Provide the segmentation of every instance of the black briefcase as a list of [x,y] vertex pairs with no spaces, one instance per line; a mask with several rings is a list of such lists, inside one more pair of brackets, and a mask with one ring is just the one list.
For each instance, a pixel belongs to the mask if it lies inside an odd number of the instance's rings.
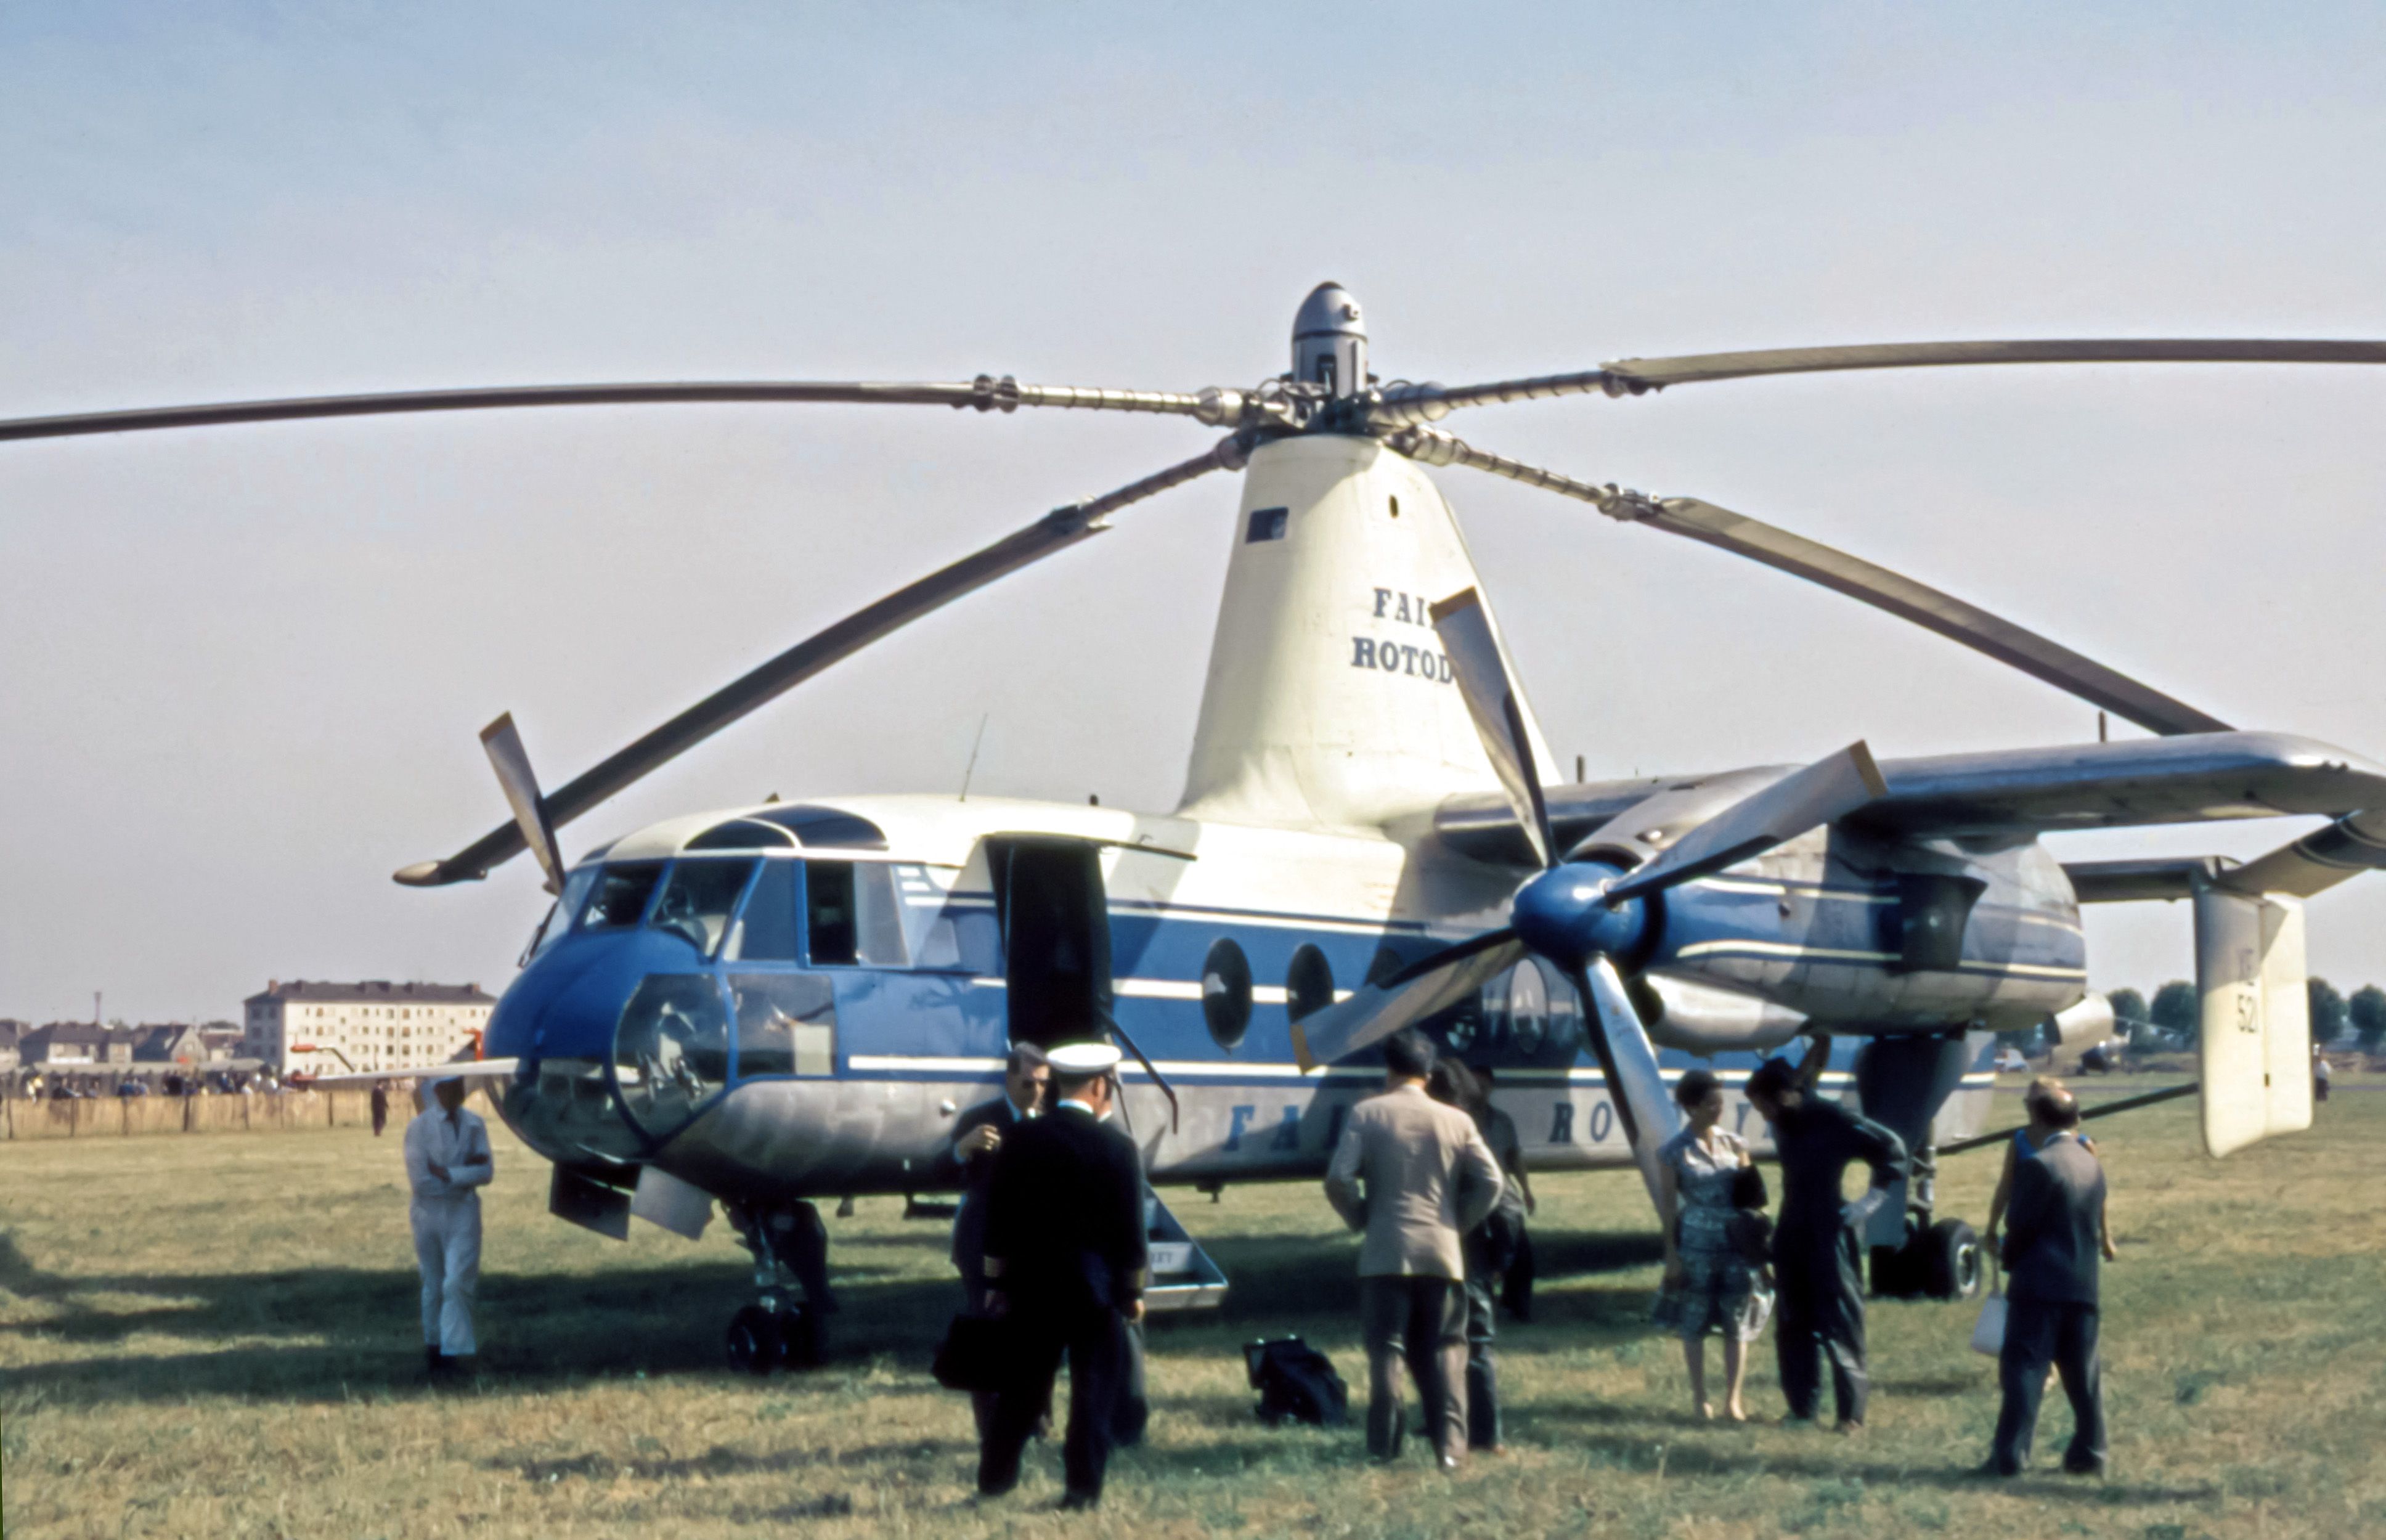
[[977,1393],[993,1393],[1006,1388],[1017,1378],[1015,1338],[1003,1321],[962,1313],[952,1320],[943,1342],[939,1345],[932,1367],[933,1377],[947,1389]]

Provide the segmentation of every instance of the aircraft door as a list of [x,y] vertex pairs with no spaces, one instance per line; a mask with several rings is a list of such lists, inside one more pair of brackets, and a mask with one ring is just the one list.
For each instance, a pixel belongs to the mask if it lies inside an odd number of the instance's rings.
[[1101,845],[1090,841],[1027,836],[987,841],[990,876],[1001,925],[1009,1039],[1042,1046],[1103,1035],[1112,1025],[1111,951],[1106,888],[1100,866]]

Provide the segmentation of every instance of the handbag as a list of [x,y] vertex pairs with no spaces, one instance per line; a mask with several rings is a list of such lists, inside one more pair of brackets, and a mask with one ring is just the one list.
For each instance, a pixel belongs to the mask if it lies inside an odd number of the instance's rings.
[[2001,1357],[2007,1323],[2007,1302],[2000,1284],[1994,1286],[1984,1301],[1970,1339],[1972,1351],[1990,1357]]
[[931,1371],[936,1381],[948,1389],[990,1394],[1006,1388],[1017,1378],[1015,1338],[1002,1321],[963,1312],[955,1316],[936,1353]]

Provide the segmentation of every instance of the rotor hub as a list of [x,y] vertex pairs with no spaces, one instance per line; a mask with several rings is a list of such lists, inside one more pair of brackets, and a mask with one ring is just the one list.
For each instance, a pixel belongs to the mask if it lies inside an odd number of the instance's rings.
[[1369,387],[1366,335],[1359,302],[1337,282],[1327,281],[1312,290],[1297,313],[1292,331],[1292,380],[1321,388],[1331,399],[1343,400],[1362,395]]

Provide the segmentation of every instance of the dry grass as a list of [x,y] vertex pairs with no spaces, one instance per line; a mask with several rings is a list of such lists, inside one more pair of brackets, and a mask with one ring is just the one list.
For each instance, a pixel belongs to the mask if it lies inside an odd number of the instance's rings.
[[[1237,1190],[1182,1208],[1237,1281],[1226,1318],[1155,1331],[1151,1445],[1120,1458],[1102,1512],[1056,1516],[1057,1453],[1042,1450],[1020,1496],[989,1509],[964,1507],[973,1461],[967,1406],[926,1378],[923,1360],[951,1303],[940,1225],[902,1221],[887,1199],[833,1227],[848,1299],[833,1369],[758,1383],[720,1367],[719,1332],[745,1291],[742,1255],[719,1230],[694,1246],[641,1226],[628,1246],[601,1241],[545,1216],[543,1166],[508,1144],[489,1206],[482,1380],[452,1395],[422,1389],[396,1141],[345,1130],[273,1139],[226,1137],[0,1146],[0,1429],[7,1535],[612,1535],[1007,1534],[1759,1536],[1778,1534],[2115,1535],[2141,1539],[2386,1534],[2386,1346],[2380,1343],[2378,1181],[2386,1091],[2336,1098],[2317,1133],[2216,1165],[2191,1154],[2189,1114],[2167,1107],[2107,1131],[2123,1262],[2109,1274],[2106,1329],[2116,1472],[2101,1483],[2041,1474],[1993,1487],[1973,1480],[1994,1413],[1990,1364],[1965,1351],[1969,1308],[1884,1303],[1872,1313],[1878,1397],[1866,1438],[1690,1422],[1678,1353],[1642,1326],[1655,1252],[1629,1175],[1548,1180],[1538,1235],[1549,1270],[1538,1321],[1504,1335],[1502,1371],[1514,1454],[1445,1481],[1418,1463],[1371,1469],[1355,1432],[1266,1431],[1253,1420],[1235,1345],[1262,1333],[1303,1332],[1356,1380],[1350,1251],[1311,1187]],[[1945,1184],[1954,1212],[1982,1212],[1993,1154],[1955,1158]],[[1778,1409],[1770,1371],[1759,1371],[1752,1401]],[[2040,1447],[2058,1446],[2069,1417],[2053,1409]]]

